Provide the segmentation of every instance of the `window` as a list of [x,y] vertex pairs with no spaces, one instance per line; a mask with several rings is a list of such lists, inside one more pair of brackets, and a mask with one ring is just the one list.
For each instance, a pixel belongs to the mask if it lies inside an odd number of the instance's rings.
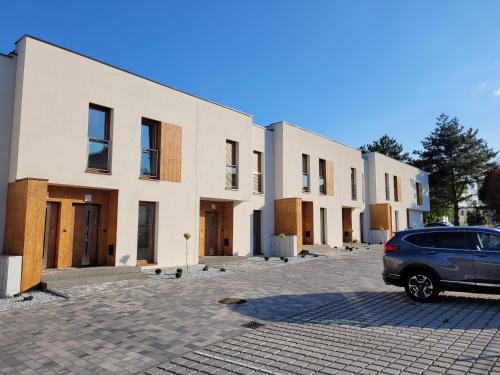
[[417,201],[417,205],[423,205],[423,199],[422,184],[418,182],[416,182],[416,187]]
[[326,192],[326,161],[323,159],[319,159],[319,193],[325,196]]
[[234,190],[238,188],[238,160],[237,149],[238,143],[230,140],[226,140],[226,189],[230,189]]
[[153,178],[158,178],[159,142],[159,126],[158,122],[146,119],[142,119],[141,126],[141,154],[140,175],[144,177]]
[[309,155],[303,154],[302,155],[302,191],[305,192],[310,192],[310,187],[309,168]]
[[394,201],[398,202],[400,200],[399,183],[399,179],[397,176],[393,176],[393,183],[394,197]]
[[108,173],[110,172],[109,164],[110,154],[110,109],[96,105],[90,104],[89,108],[88,123],[88,155],[87,170]]
[[262,153],[254,150],[253,155],[253,192],[259,194],[263,193],[263,186],[262,163]]
[[464,232],[440,232],[433,234],[434,240],[434,247],[438,248],[455,249],[467,249],[466,237]]
[[140,202],[139,203],[138,231],[137,254],[137,262],[154,263],[155,234],[155,218],[156,204],[153,202]]
[[351,168],[351,196],[352,200],[357,200],[357,185],[356,170],[355,168]]
[[397,210],[394,211],[395,217],[395,231],[398,232],[399,230],[399,211]]
[[493,233],[480,232],[473,234],[476,240],[476,249],[479,250],[492,251],[496,251],[500,252],[500,236]]
[[421,234],[416,234],[410,235],[404,238],[405,241],[417,246],[424,247],[433,247],[432,238],[432,234],[430,233],[419,233]]
[[389,174],[387,173],[385,173],[385,190],[386,200],[390,200],[390,193],[389,178]]

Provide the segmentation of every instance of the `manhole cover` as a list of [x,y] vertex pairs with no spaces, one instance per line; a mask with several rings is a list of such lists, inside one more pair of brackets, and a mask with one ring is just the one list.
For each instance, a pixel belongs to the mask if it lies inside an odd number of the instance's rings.
[[241,326],[245,328],[256,329],[265,326],[265,324],[255,321],[251,321],[249,322],[244,324]]
[[242,304],[246,303],[246,300],[237,298],[226,298],[219,301],[218,302],[222,304],[232,305],[237,304]]

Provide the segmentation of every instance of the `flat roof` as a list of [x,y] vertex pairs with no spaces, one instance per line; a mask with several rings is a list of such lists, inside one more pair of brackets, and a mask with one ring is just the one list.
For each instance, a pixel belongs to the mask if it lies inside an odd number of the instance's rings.
[[29,38],[54,47],[85,58],[107,66],[126,73],[145,80],[162,86],[176,91],[181,93],[195,98],[239,113],[249,117],[254,117],[252,115],[219,103],[201,97],[176,88],[155,80],[149,78],[119,67],[110,64],[100,60],[76,51],[67,48],[47,41],[33,36],[28,34],[25,34],[15,42],[16,46],[18,42],[25,38]]

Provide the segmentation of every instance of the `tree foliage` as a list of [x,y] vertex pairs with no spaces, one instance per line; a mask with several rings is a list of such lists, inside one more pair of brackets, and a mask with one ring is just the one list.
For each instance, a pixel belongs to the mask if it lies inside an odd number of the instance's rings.
[[431,134],[422,141],[422,151],[414,151],[417,158],[413,163],[418,167],[428,172],[429,177],[431,204],[431,209],[453,208],[454,224],[459,225],[459,203],[468,199],[473,195],[467,190],[472,183],[482,180],[486,172],[493,164],[493,159],[497,154],[493,149],[489,148],[486,141],[478,136],[478,131],[471,128],[465,129],[460,124],[457,118],[450,119],[448,115],[442,114],[437,119],[436,127]]
[[479,190],[479,199],[491,209],[495,212],[496,220],[500,220],[500,165],[497,164],[488,171],[485,178],[483,183]]
[[470,226],[482,225],[486,225],[488,222],[486,218],[483,214],[479,209],[474,209],[476,210],[467,213],[467,224]]
[[395,139],[386,134],[371,143],[360,147],[360,151],[365,152],[378,152],[385,155],[400,161],[407,162],[411,162],[410,154],[405,152],[404,152],[402,144],[398,143]]

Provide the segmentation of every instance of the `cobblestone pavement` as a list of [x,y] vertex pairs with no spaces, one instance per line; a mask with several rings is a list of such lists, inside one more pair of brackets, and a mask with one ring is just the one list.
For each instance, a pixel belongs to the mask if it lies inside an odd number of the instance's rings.
[[[318,370],[325,372],[337,370],[336,366],[345,365],[342,371],[357,371],[363,367],[371,373],[378,372],[367,366],[381,366],[389,372],[399,370],[394,366],[412,363],[415,371],[425,365],[442,373],[448,360],[461,373],[475,362],[477,371],[494,371],[498,358],[498,337],[500,302],[496,297],[444,295],[437,304],[422,305],[411,303],[400,289],[384,286],[381,280],[381,249],[358,249],[350,253],[337,250],[306,262],[271,267],[255,265],[249,268],[242,261],[239,271],[211,278],[172,283],[144,280],[125,281],[85,288],[65,290],[72,299],[53,302],[17,311],[0,312],[0,373],[15,374],[103,374],[107,373],[128,374],[160,372],[191,373],[204,368],[225,373],[231,372],[280,373]],[[216,302],[226,297],[246,298],[246,304],[231,307]],[[264,327],[254,330],[243,328],[242,324],[254,320],[266,323]]]

